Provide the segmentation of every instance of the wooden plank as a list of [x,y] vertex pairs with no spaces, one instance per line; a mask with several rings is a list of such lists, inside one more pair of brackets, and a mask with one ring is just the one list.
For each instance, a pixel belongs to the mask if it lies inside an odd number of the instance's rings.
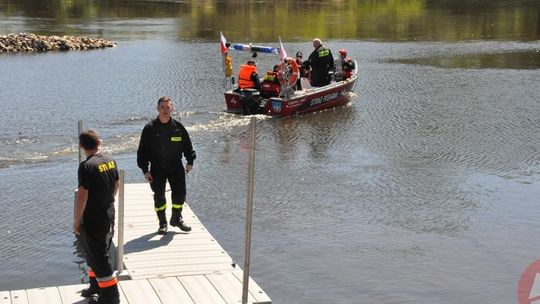
[[163,304],[175,304],[179,303],[186,304],[196,304],[184,287],[177,278],[173,277],[167,277],[165,278],[158,278],[150,279],[149,281],[152,286]]
[[[207,278],[225,300],[228,304],[237,303],[242,303],[242,290],[243,288],[241,282],[230,272],[224,272],[220,273],[215,273],[206,275]],[[248,292],[248,303],[252,303],[256,302],[255,298]]]
[[[213,244],[201,244],[203,245],[191,246],[184,246],[182,249],[182,256],[190,257],[193,255],[198,255],[209,256],[214,255],[219,256],[224,255],[228,255],[222,248]],[[144,258],[151,259],[155,255],[162,255],[178,253],[179,249],[173,246],[166,246],[162,248],[153,248],[143,251],[129,252],[128,258],[139,259]]]
[[[75,284],[77,285],[58,286],[59,293],[63,304],[85,304],[89,302],[89,298],[85,298],[80,295],[80,291],[88,287],[88,284]],[[120,304],[128,303],[120,287],[119,289],[120,297]]]
[[178,276],[182,276],[204,274],[208,274],[216,272],[230,271],[230,267],[221,267],[212,265],[205,268],[199,266],[191,267],[187,267],[175,269],[171,269],[170,267],[161,267],[153,269],[146,269],[140,272],[136,270],[131,272],[130,273],[133,279],[147,279],[155,277]]
[[162,241],[158,238],[152,236],[148,239],[142,239],[139,241],[133,241],[130,243],[129,239],[125,245],[126,252],[129,254],[129,251],[138,252],[150,249],[159,248],[163,248],[172,246],[176,246],[176,247],[192,245],[192,244],[201,245],[217,243],[214,239],[209,237],[197,238],[184,237],[184,235],[175,238],[170,232],[171,235],[168,244],[166,241]]
[[186,289],[195,303],[227,304],[223,298],[206,277],[199,275],[194,276],[182,276],[178,278],[182,284]]
[[11,299],[10,292],[8,291],[1,291],[0,294],[0,304],[11,304]]
[[[271,304],[271,299],[256,282],[250,277],[249,280],[249,289],[250,293],[254,296],[259,304]],[[241,282],[243,281],[243,271],[239,269],[236,269],[232,272],[236,278]]]
[[200,222],[192,221],[186,221],[186,224],[192,227],[192,232],[183,232],[178,227],[168,226],[169,232],[173,233],[170,235],[168,234],[164,236],[160,235],[157,235],[157,230],[159,226],[158,220],[145,222],[145,221],[141,219],[133,222],[127,221],[125,223],[125,237],[133,239],[140,239],[142,238],[147,239],[154,238],[154,236],[157,240],[168,239],[174,239],[170,237],[175,236],[179,237],[184,236],[199,236],[206,235],[211,237],[208,233],[204,227]]
[[151,285],[147,280],[127,280],[125,281],[121,281],[120,284],[122,290],[129,304],[147,304],[151,303],[156,304],[162,303],[161,302]]
[[67,303],[72,304],[85,304],[88,302],[88,298],[86,298],[82,297],[80,293],[82,289],[88,288],[86,284],[77,284],[75,285],[59,286],[58,288],[62,302],[62,303],[67,304]]
[[38,288],[28,289],[27,292],[28,300],[29,304],[62,304],[62,302],[59,291],[56,287],[46,287],[42,288]]
[[228,257],[212,257],[195,259],[190,259],[174,260],[178,257],[168,255],[168,257],[160,260],[138,261],[131,259],[129,264],[133,270],[143,271],[145,269],[149,269],[157,267],[165,267],[178,268],[196,266],[200,266],[219,265],[220,269],[225,266],[229,266],[232,270],[231,262]]
[[14,304],[28,304],[28,298],[26,292],[26,290],[16,290],[10,292],[11,299],[11,303]]
[[125,304],[129,303],[124,292],[122,288],[122,285],[120,281],[118,285],[120,297],[120,304]]

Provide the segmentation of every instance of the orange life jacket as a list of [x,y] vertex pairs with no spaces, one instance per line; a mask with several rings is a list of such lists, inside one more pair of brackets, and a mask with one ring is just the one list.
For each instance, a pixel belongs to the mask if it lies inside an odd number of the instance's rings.
[[251,76],[253,72],[257,73],[256,66],[253,65],[243,64],[242,64],[239,71],[238,82],[240,89],[249,88],[255,88],[255,83],[251,80]]

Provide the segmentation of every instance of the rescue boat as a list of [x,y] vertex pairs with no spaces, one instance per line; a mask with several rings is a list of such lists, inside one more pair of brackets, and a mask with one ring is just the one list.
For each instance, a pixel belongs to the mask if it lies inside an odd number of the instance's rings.
[[[262,114],[274,117],[284,117],[298,115],[346,105],[352,98],[357,79],[357,65],[354,61],[354,69],[347,79],[341,79],[333,75],[331,81],[328,85],[320,87],[312,87],[308,79],[300,76],[299,67],[295,59],[287,56],[280,39],[278,48],[263,46],[241,44],[229,45],[221,33],[221,51],[222,51],[225,76],[224,86],[225,90],[224,94],[227,112],[247,115],[256,114]],[[272,88],[266,91],[264,79],[261,78],[262,90],[250,89],[239,89],[234,80],[230,54],[230,50],[279,54],[281,60],[276,73],[279,80],[279,90]]]

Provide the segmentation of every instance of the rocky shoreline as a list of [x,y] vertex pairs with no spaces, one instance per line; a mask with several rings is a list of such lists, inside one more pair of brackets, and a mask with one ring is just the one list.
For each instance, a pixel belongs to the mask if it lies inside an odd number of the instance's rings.
[[30,33],[21,33],[17,34],[0,35],[0,53],[16,53],[21,52],[25,53],[32,52],[42,52],[58,50],[64,51],[73,50],[82,50],[106,48],[116,46],[116,42],[108,41],[101,38],[91,37],[61,36],[47,36],[37,35]]

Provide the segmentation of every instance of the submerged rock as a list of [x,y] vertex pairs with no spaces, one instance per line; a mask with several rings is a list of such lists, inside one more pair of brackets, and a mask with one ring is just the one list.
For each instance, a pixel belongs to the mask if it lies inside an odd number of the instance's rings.
[[46,36],[29,33],[20,33],[16,34],[0,35],[0,53],[35,52],[42,52],[56,50],[61,50],[65,51],[72,50],[82,50],[102,48],[115,47],[117,43],[105,40],[103,38],[91,37],[61,36]]

